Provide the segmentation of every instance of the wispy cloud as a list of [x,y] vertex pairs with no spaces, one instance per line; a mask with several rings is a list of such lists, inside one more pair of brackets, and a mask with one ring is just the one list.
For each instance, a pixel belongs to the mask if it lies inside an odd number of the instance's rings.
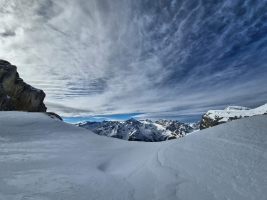
[[223,1],[211,3],[200,1],[173,1],[169,3],[161,1],[99,0],[60,0],[56,1],[2,0],[0,4],[0,54],[2,59],[6,59],[17,65],[21,76],[29,83],[44,90],[47,94],[46,103],[49,109],[65,116],[90,115],[125,113],[144,113],[142,117],[176,117],[188,115],[196,116],[212,108],[224,107],[229,104],[236,104],[250,106],[255,106],[267,101],[267,49],[266,22],[263,10],[267,5],[266,1],[258,2],[248,6],[246,1],[239,3],[228,1]]

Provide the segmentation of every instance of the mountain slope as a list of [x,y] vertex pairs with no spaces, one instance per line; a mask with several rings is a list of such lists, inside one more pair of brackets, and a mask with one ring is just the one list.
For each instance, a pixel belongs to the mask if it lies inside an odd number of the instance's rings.
[[187,124],[172,120],[159,120],[154,122],[150,120],[141,120],[139,121],[134,119],[130,119],[126,121],[113,121],[93,122],[89,122],[91,121],[79,123],[76,125],[79,127],[85,128],[99,135],[118,138],[121,139],[133,141],[138,141],[155,142],[168,140],[177,138],[185,136],[185,135],[194,131],[199,128],[194,124]]
[[227,107],[223,110],[210,110],[206,113],[204,114],[200,123],[200,129],[203,129],[218,125],[219,124],[225,123],[230,121],[246,117],[251,117],[251,116],[267,114],[267,104],[262,105],[262,106],[252,109],[246,107],[236,106],[229,106]]
[[265,200],[267,195],[266,169],[267,163],[267,116],[257,116],[238,120],[198,132],[197,134],[191,134],[179,140],[174,140],[158,143],[147,143],[131,142],[99,136],[88,131],[50,118],[40,113],[4,112],[0,112],[0,199],[7,200],[27,199],[42,200],[63,199],[67,200],[110,199],[122,200],[129,199],[171,199],[202,199]]

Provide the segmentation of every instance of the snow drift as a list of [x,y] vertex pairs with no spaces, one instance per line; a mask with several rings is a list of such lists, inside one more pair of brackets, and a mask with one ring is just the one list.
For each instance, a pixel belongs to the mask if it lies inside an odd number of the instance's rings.
[[265,200],[267,195],[267,133],[267,115],[241,119],[192,134],[178,140],[174,140],[158,143],[149,143],[131,142],[99,136],[88,131],[53,119],[41,113],[5,112],[0,112],[0,199],[7,200],[48,200],[62,199],[66,200],[111,199],[121,200],[130,199],[170,199],[204,199]]

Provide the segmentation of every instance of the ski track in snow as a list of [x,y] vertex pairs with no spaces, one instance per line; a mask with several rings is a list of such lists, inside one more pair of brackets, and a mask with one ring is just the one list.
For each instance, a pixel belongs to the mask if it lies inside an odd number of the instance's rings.
[[130,142],[96,135],[87,130],[70,125],[50,118],[45,115],[36,113],[10,112],[0,112],[0,200],[69,200],[108,199],[121,200],[128,199],[132,200],[163,199],[203,199],[208,200],[220,199],[265,200],[267,195],[267,152],[267,116],[259,116],[238,120],[205,130],[194,133],[180,139],[157,143]]

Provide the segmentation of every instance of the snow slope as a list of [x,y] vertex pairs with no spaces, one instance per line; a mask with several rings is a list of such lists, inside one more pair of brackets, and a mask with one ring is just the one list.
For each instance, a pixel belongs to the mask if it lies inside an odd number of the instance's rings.
[[267,195],[267,115],[256,116],[231,122],[207,129],[180,139],[157,143],[130,142],[96,135],[87,130],[76,127],[53,119],[41,113],[0,112],[0,200],[91,200],[98,199],[109,200],[142,199],[146,200],[151,199],[170,200],[175,199],[192,200],[196,199],[211,200],[219,199],[248,200],[265,200]]
[[231,120],[231,118],[238,118],[249,117],[257,115],[262,115],[267,113],[267,104],[265,104],[261,106],[253,109],[250,109],[246,107],[236,106],[229,106],[227,107],[223,110],[211,110],[207,112],[204,116],[205,118],[205,116],[215,120],[216,118],[220,118],[219,122],[226,122]]
[[236,106],[229,106],[227,107],[223,110],[210,110],[202,116],[202,119],[200,123],[200,129],[210,128],[211,127],[224,123],[234,120],[244,118],[253,116],[258,115],[262,115],[267,114],[267,104],[262,105],[262,106],[252,109],[246,107]]

